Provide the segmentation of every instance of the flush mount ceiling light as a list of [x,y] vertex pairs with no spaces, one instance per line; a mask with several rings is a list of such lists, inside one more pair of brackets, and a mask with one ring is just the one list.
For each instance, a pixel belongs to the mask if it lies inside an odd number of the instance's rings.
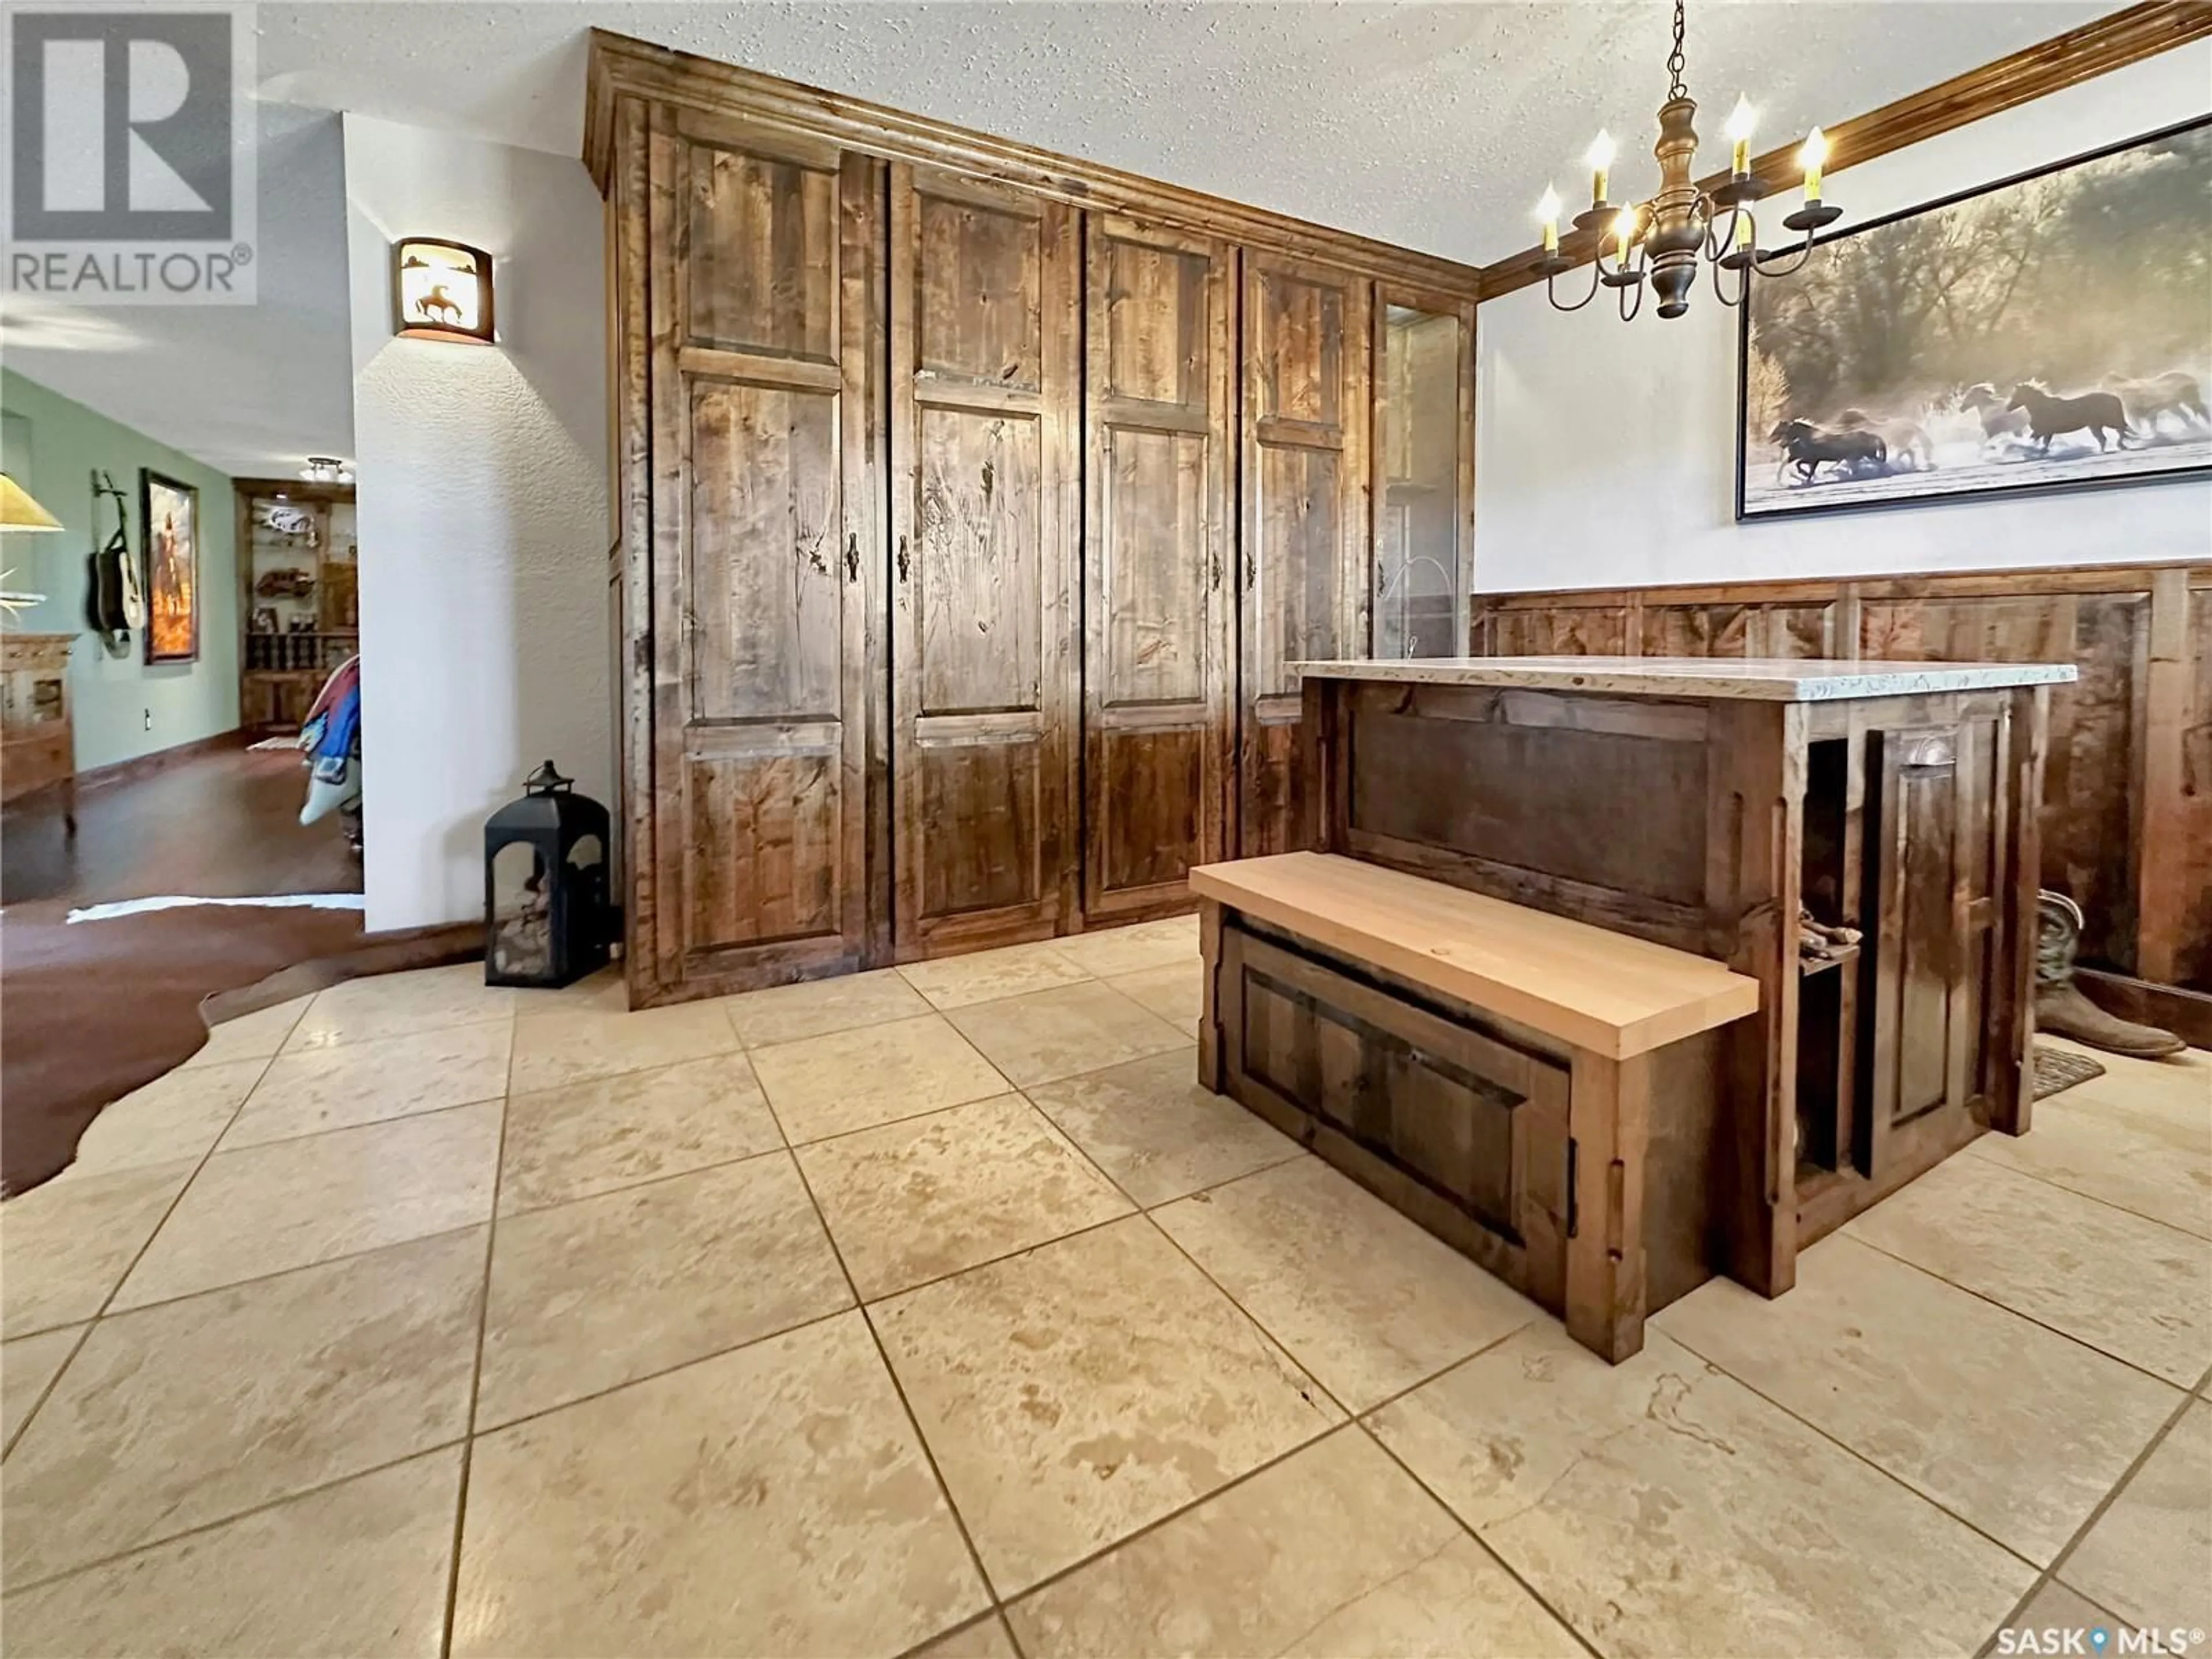
[[486,252],[459,243],[435,239],[410,237],[396,243],[394,280],[397,334],[400,337],[488,344],[493,343],[495,325],[492,258]]
[[[1602,130],[1585,158],[1593,175],[1591,206],[1572,221],[1577,230],[1599,236],[1589,290],[1580,300],[1562,303],[1555,279],[1578,262],[1559,252],[1560,201],[1554,189],[1547,188],[1537,210],[1544,226],[1544,254],[1534,267],[1546,276],[1548,299],[1556,309],[1573,312],[1589,303],[1601,286],[1617,289],[1621,317],[1632,319],[1640,308],[1646,279],[1656,295],[1661,318],[1683,315],[1702,265],[1711,264],[1716,296],[1726,306],[1741,305],[1753,276],[1783,276],[1798,270],[1813,252],[1813,234],[1842,216],[1821,200],[1822,171],[1828,148],[1819,126],[1813,127],[1797,156],[1803,173],[1804,203],[1782,222],[1805,240],[1794,256],[1760,249],[1753,205],[1765,191],[1750,167],[1749,138],[1756,119],[1751,105],[1741,95],[1725,130],[1734,147],[1729,179],[1708,192],[1691,181],[1698,140],[1692,125],[1696,106],[1684,83],[1685,0],[1674,0],[1669,94],[1658,112],[1661,133],[1654,150],[1662,177],[1658,192],[1639,204],[1611,202],[1607,185],[1616,146]],[[1733,286],[1723,284],[1723,270],[1735,274]]]
[[327,456],[309,456],[299,474],[302,480],[316,483],[349,486],[356,481],[350,466],[339,459]]

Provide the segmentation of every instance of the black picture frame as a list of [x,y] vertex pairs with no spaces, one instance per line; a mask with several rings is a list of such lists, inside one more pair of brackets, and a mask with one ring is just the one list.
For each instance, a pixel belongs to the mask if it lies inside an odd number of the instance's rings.
[[[201,649],[200,516],[198,488],[149,468],[140,469],[141,559],[146,608],[143,660],[149,665],[197,662]],[[180,511],[185,521],[180,544],[175,526]]]
[[[2154,471],[2093,477],[2033,478],[1909,495],[1817,500],[1750,509],[1745,501],[1749,452],[1748,410],[1753,307],[1749,295],[1738,309],[1735,424],[1734,517],[1740,526],[1829,514],[1879,513],[2015,495],[2063,494],[2087,490],[2185,482],[2212,476],[2212,460]],[[1823,247],[2148,145],[2212,126],[2212,113],[2192,117],[1979,185],[1976,185],[1814,239],[1817,246]]]

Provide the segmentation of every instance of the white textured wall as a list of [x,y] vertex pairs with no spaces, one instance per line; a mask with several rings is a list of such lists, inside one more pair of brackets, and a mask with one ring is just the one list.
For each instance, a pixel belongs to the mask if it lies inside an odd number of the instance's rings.
[[[610,713],[603,270],[600,202],[579,161],[350,114],[344,118],[362,629],[367,925],[373,932],[468,919],[482,914],[482,823],[549,756],[586,792],[612,805],[613,734]],[[492,349],[392,337],[391,243],[402,234],[438,235],[493,252],[500,342]]]
[[[1714,302],[1706,287],[1686,318],[1662,322],[1650,309],[1629,325],[1603,309],[1610,295],[1574,316],[1552,312],[1540,289],[1528,289],[1480,308],[1476,586],[1489,591],[1643,585],[2212,557],[2212,483],[2198,480],[1735,524],[1733,516],[1736,315]],[[2187,118],[2212,106],[2212,43],[2196,43],[1832,176],[1827,197],[1859,222],[1871,219]]]

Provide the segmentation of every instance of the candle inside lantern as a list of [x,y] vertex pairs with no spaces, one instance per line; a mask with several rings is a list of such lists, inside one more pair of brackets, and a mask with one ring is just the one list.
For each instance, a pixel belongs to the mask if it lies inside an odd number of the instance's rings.
[[1557,254],[1559,242],[1559,222],[1562,209],[1562,204],[1554,187],[1548,185],[1538,205],[1537,213],[1542,222],[1544,251],[1547,255]]
[[1741,94],[1725,128],[1726,135],[1733,143],[1732,173],[1738,179],[1747,176],[1749,172],[1749,141],[1755,126],[1756,116],[1746,96]]
[[1585,159],[1593,173],[1592,206],[1604,206],[1607,201],[1609,167],[1616,154],[1615,143],[1607,132],[1601,130],[1589,149]]
[[1803,171],[1805,202],[1808,204],[1817,204],[1821,199],[1822,167],[1828,152],[1827,142],[1820,129],[1816,125],[1809,132],[1800,151],[1799,159]]

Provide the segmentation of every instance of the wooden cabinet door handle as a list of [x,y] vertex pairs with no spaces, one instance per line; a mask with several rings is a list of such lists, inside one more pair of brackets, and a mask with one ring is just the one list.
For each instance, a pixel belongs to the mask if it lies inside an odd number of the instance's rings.
[[856,533],[848,533],[846,552],[846,564],[848,581],[857,582],[860,575],[860,558]]
[[899,580],[902,585],[908,581],[909,573],[908,539],[902,533],[899,538],[897,552],[897,569]]

